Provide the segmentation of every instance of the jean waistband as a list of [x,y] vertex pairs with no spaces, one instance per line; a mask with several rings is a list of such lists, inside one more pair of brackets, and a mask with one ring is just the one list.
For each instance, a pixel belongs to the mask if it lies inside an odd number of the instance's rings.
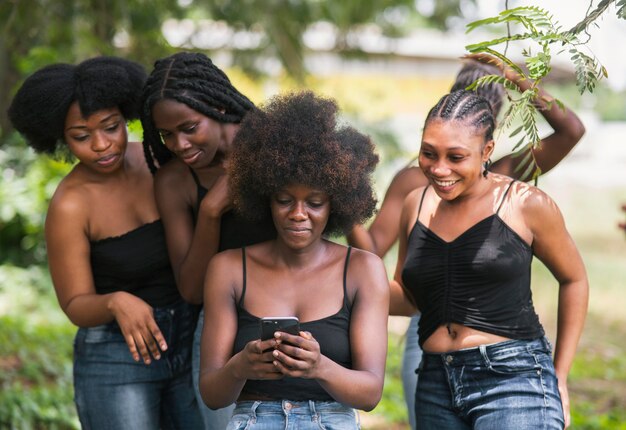
[[443,353],[433,353],[423,352],[421,367],[442,365],[457,366],[480,363],[485,362],[485,359],[494,358],[499,356],[532,351],[540,351],[551,355],[552,347],[546,336],[530,340],[511,340],[454,351]]
[[319,413],[340,412],[354,413],[354,409],[335,401],[303,401],[278,400],[274,401],[240,401],[236,403],[235,411],[249,411],[255,414],[264,413],[272,413],[308,415],[314,416]]

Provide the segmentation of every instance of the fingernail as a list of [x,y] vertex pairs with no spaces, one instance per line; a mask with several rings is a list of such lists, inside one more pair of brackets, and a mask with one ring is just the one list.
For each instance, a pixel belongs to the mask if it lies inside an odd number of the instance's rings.
[[166,348],[168,348],[166,343],[162,343],[164,344],[161,344],[161,350],[164,351],[168,349]]
[[274,350],[276,351],[273,351],[273,355],[276,357],[278,357],[279,353],[278,355],[278,351]]
[[155,354],[155,359],[158,360],[162,357],[160,356],[162,355],[158,354],[156,356]]

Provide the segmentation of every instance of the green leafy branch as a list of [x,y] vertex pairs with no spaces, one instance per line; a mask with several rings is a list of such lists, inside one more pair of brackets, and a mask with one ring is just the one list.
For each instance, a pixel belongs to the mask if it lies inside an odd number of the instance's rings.
[[[602,0],[595,9],[589,11],[582,21],[569,30],[563,30],[550,12],[535,6],[522,6],[502,11],[498,15],[472,22],[467,25],[467,33],[488,25],[506,24],[509,29],[514,24],[523,31],[479,43],[467,45],[466,49],[472,53],[486,53],[498,59],[503,70],[508,68],[516,73],[520,80],[528,80],[532,85],[522,92],[517,85],[506,77],[494,75],[484,76],[473,83],[468,89],[473,89],[483,85],[496,83],[501,84],[506,88],[510,103],[499,126],[500,132],[511,127],[517,118],[523,124],[509,134],[511,138],[523,133],[512,150],[524,158],[517,169],[525,169],[524,178],[536,178],[540,172],[531,149],[537,147],[541,141],[538,131],[536,117],[539,94],[538,87],[544,78],[551,72],[552,46],[558,46],[561,52],[568,50],[572,62],[575,68],[577,86],[581,94],[586,91],[593,92],[598,81],[608,76],[607,70],[597,60],[594,56],[581,51],[589,39],[583,42],[578,38],[597,19],[614,3],[618,6],[617,15],[626,19],[626,0]],[[497,45],[526,41],[534,43],[538,47],[534,53],[530,47],[522,50],[526,71],[506,56],[506,47],[503,54],[496,49]],[[553,102],[564,109],[563,103],[555,99],[547,103],[549,109]]]

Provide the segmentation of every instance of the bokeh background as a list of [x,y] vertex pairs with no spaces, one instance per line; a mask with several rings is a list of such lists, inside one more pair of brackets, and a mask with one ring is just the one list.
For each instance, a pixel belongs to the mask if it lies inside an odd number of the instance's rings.
[[[586,0],[569,1],[421,0],[96,0],[3,0],[0,4],[0,278],[0,429],[78,429],[72,398],[72,345],[75,329],[59,309],[47,271],[43,226],[47,204],[59,181],[72,166],[71,161],[36,156],[11,129],[5,111],[20,82],[33,71],[51,62],[75,62],[100,54],[118,55],[138,61],[150,70],[153,60],[183,49],[205,51],[229,76],[236,86],[258,104],[276,93],[305,87],[337,99],[347,121],[373,136],[382,160],[375,177],[380,200],[394,173],[412,160],[418,148],[424,116],[437,99],[449,90],[467,44],[507,34],[504,27],[466,34],[465,25],[471,21],[495,15],[506,7],[536,5],[549,10],[565,29],[583,19],[591,4]],[[553,69],[546,82],[547,89],[579,114],[588,132],[564,162],[539,180],[538,185],[556,200],[587,265],[591,290],[589,316],[569,381],[574,429],[626,429],[626,263],[626,237],[616,224],[626,218],[620,207],[626,200],[626,54],[622,45],[626,42],[626,21],[617,19],[613,6],[589,30],[588,48],[610,72],[592,93],[578,94],[571,63],[554,48]],[[401,356],[407,319],[392,316],[384,399],[373,412],[361,415],[364,429],[408,429],[400,379]],[[536,305],[550,338],[554,341],[558,286],[540,262],[533,263],[533,289]],[[505,154],[512,146],[505,130],[497,136],[497,154]],[[506,55],[521,62],[521,50],[527,46],[510,44]],[[393,249],[385,259],[390,275],[396,263]],[[139,124],[129,124],[135,139],[142,139]],[[542,135],[550,132],[549,126],[541,122]]]

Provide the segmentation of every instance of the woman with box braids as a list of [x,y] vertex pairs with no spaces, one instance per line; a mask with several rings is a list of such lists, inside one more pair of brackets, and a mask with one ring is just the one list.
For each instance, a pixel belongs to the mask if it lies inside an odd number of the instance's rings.
[[[377,215],[368,228],[361,226],[355,227],[348,237],[350,243],[354,246],[369,250],[382,257],[386,254],[398,238],[401,210],[405,198],[412,191],[427,184],[427,180],[420,168],[412,160],[408,165],[397,173],[389,186]],[[554,105],[550,106],[545,102],[551,99],[548,93],[540,88],[538,108],[540,113],[554,130],[552,134],[542,139],[540,146],[531,150],[540,174],[546,173],[558,164],[572,149],[582,137],[584,133],[584,126],[574,112],[569,109],[563,110]],[[531,83],[522,79],[510,69],[502,67],[494,58],[484,54],[476,54],[468,57],[457,75],[451,91],[465,89],[477,79],[487,75],[503,75],[516,84],[521,92],[530,87]],[[421,358],[421,352],[418,346],[417,335],[417,326],[419,319],[418,315],[412,317],[407,330],[402,372],[404,389],[411,427],[415,428],[415,418],[413,414],[414,393],[417,382],[416,370]],[[487,159],[485,174],[489,171],[528,181],[532,176],[525,176],[528,165],[521,165],[527,158],[527,151],[518,156],[509,154],[497,160],[493,164]],[[498,84],[489,84],[478,87],[474,92],[489,101],[495,121],[501,109],[506,92],[503,86]]]
[[[423,353],[415,399],[416,428],[475,429],[483,428],[518,429],[561,429],[569,424],[569,405],[567,378],[586,316],[588,283],[582,259],[564,224],[562,216],[554,202],[537,188],[496,173],[485,174],[485,164],[494,149],[493,132],[495,121],[488,101],[472,92],[460,90],[443,97],[430,111],[426,119],[419,156],[419,164],[429,184],[410,193],[405,200],[401,215],[398,259],[391,287],[390,313],[406,315],[421,311],[418,332]],[[533,306],[529,270],[534,256],[546,265],[559,284],[558,324],[554,360],[552,350]]]
[[113,57],[96,57],[76,65],[60,64],[46,66],[27,78],[15,96],[9,110],[9,119],[36,152],[53,154],[65,147],[78,162],[57,186],[48,209],[45,228],[49,269],[60,306],[72,323],[79,327],[74,344],[74,395],[81,427],[90,430],[131,429],[195,429],[202,423],[192,386],[191,351],[197,311],[180,297],[168,257],[164,231],[154,197],[153,178],[143,157],[140,142],[128,142],[126,121],[138,117],[140,93],[147,74],[139,64]]
[[[253,103],[233,86],[228,77],[205,54],[182,52],[157,61],[144,87],[142,99],[141,119],[144,130],[144,154],[151,169],[155,174],[156,201],[164,223],[170,259],[181,295],[190,303],[201,304],[203,299],[203,282],[208,262],[217,252],[261,242],[275,237],[275,228],[270,222],[259,224],[243,219],[231,210],[232,202],[228,190],[225,168],[234,138],[245,115],[254,108]],[[231,408],[213,411],[204,406],[197,389],[199,366],[200,336],[204,317],[201,312],[195,336],[193,358],[194,384],[203,415],[206,429],[223,429],[230,417]]]

